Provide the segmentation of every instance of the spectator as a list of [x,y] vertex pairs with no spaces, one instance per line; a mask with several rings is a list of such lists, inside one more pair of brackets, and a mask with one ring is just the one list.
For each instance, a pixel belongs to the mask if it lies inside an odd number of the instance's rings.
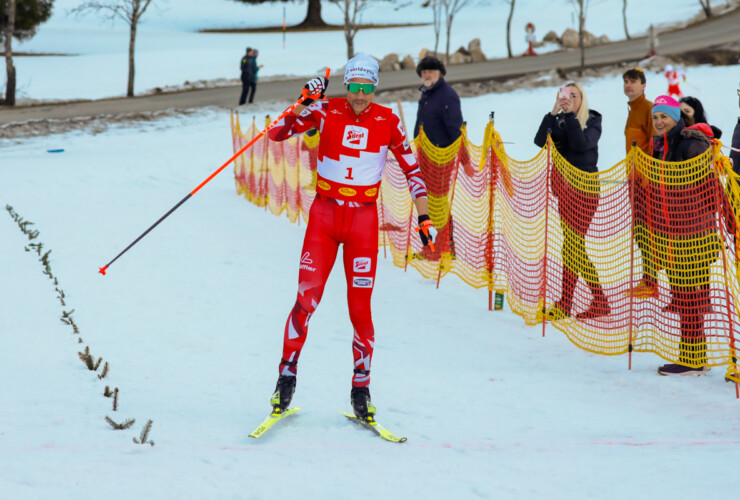
[[257,65],[256,60],[258,53],[257,49],[253,49],[247,46],[247,51],[240,64],[241,69],[242,91],[239,101],[239,105],[244,105],[247,101],[247,97],[249,97],[248,102],[252,104],[256,90],[258,70],[263,66]]
[[[579,176],[583,183],[579,188],[568,184],[559,169],[553,166],[551,181],[553,195],[559,200],[558,207],[564,236],[563,247],[563,274],[561,299],[554,304],[547,314],[550,319],[557,320],[571,315],[573,295],[579,275],[581,275],[591,291],[593,298],[588,308],[575,317],[580,320],[600,317],[610,314],[610,307],[601,285],[594,265],[586,252],[585,237],[599,202],[598,180],[592,175]],[[589,109],[587,97],[582,86],[577,83],[570,83],[559,90],[554,107],[543,119],[534,141],[537,146],[542,147],[547,143],[547,134],[551,136],[556,149],[564,159],[576,168],[588,174],[597,173],[598,143],[602,130],[600,113]]]
[[[716,178],[711,174],[700,176],[695,173],[703,167],[694,163],[674,165],[662,162],[683,162],[701,155],[710,147],[711,129],[705,124],[688,128],[681,117],[680,104],[669,96],[659,96],[655,101],[652,117],[656,134],[653,139],[653,157],[662,161],[653,166],[664,181],[651,187],[651,195],[656,206],[651,230],[664,237],[658,238],[656,253],[658,261],[665,268],[672,294],[671,302],[663,309],[667,312],[678,314],[680,327],[679,364],[665,364],[658,369],[659,375],[701,375],[708,371],[703,316],[711,310],[709,291],[710,267],[716,258],[721,247],[715,220],[717,213]],[[722,214],[732,213],[723,208]]]
[[[732,149],[729,156],[733,164],[733,168],[736,174],[740,175],[740,115],[738,121],[735,127],[731,144]],[[740,100],[740,84],[739,82],[737,92],[739,98]],[[740,101],[739,104],[740,107]]]
[[456,141],[461,134],[461,129],[463,122],[459,97],[454,89],[445,81],[446,69],[443,63],[437,58],[433,56],[425,56],[417,66],[417,74],[422,78],[421,94],[414,131],[414,137],[418,136],[422,126],[429,141],[438,148],[446,148]]
[[686,75],[684,72],[673,69],[675,68],[670,64],[666,64],[664,75],[668,82],[668,86],[667,95],[672,97],[674,95],[679,98],[684,96],[680,88],[680,81],[686,82]]
[[[623,90],[629,101],[629,112],[625,128],[626,148],[628,154],[631,149],[633,142],[647,154],[651,154],[650,145],[654,131],[652,121],[652,111],[653,103],[647,99],[644,92],[646,87],[646,78],[644,72],[639,68],[633,68],[623,73]],[[657,297],[658,293],[657,284],[657,271],[655,267],[653,246],[643,237],[644,233],[639,230],[638,225],[635,229],[635,241],[641,253],[643,264],[643,279],[633,288],[628,291],[628,295],[638,299],[644,298]],[[646,211],[651,209],[645,205],[641,182],[631,187],[635,190],[633,205],[634,222],[638,224],[646,218]]]
[[625,127],[626,149],[627,153],[631,150],[633,142],[646,153],[650,154],[649,146],[653,133],[652,119],[651,114],[653,103],[646,98],[645,94],[646,82],[646,78],[642,69],[638,68],[633,68],[626,71],[623,75],[623,89],[624,93],[628,98],[629,113]]
[[[446,69],[444,65],[436,56],[425,56],[417,66],[417,72],[422,81],[421,91],[414,130],[414,137],[419,137],[422,127],[429,145],[439,149],[444,149],[453,145],[461,137],[463,121],[460,100],[455,90],[445,81]],[[476,170],[471,166],[464,139],[459,144],[459,154],[444,164],[436,163],[427,157],[422,147],[418,148],[419,165],[426,180],[429,194],[442,200],[447,199],[458,173],[458,166],[460,162],[468,176],[475,176]],[[425,249],[428,258],[439,258],[433,254],[448,250],[455,256],[453,236],[453,221],[447,203],[433,205],[432,218],[439,230],[437,250]]]
[[[686,126],[691,126],[700,123],[705,123],[709,125],[704,108],[700,100],[694,97],[687,96],[679,99],[681,110],[681,117],[684,119]],[[721,139],[722,131],[718,128],[710,124],[710,126],[716,139]]]

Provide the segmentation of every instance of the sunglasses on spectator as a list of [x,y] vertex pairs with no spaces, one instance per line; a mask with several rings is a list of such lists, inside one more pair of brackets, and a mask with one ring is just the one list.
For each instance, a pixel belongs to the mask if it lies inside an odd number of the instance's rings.
[[351,93],[355,94],[362,90],[364,94],[373,94],[376,88],[376,85],[371,83],[347,83],[345,86],[347,90]]

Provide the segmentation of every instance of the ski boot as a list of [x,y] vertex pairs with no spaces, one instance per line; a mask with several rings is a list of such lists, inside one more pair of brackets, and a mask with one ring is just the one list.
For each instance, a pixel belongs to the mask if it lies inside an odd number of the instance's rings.
[[295,390],[296,382],[296,376],[285,376],[281,375],[278,379],[275,390],[270,402],[273,407],[273,413],[280,413],[288,408],[292,399]]
[[364,420],[372,420],[372,418],[376,413],[376,409],[371,402],[369,387],[354,387],[353,385],[351,392],[351,404],[354,412],[357,417]]

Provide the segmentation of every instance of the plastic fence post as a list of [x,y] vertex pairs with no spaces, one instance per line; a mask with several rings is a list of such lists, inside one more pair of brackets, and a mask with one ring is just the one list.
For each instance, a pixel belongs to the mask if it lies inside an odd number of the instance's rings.
[[551,171],[553,167],[552,156],[552,138],[548,133],[547,146],[547,154],[545,196],[545,232],[544,243],[543,266],[543,275],[541,296],[542,300],[542,310],[543,318],[542,337],[545,337],[545,329],[547,321],[546,309],[547,299],[547,270],[548,256],[549,226],[549,213],[550,197],[549,192]]
[[[630,152],[631,156],[630,187],[630,204],[632,217],[631,226],[630,249],[630,269],[628,281],[628,286],[632,286],[634,271],[634,249],[635,241],[634,199],[635,177],[636,162],[635,157],[637,153],[636,141],[633,141],[632,148]],[[629,326],[628,349],[628,370],[631,370],[633,346],[632,344],[633,338],[634,308],[634,294],[630,293],[629,312]]]
[[498,157],[495,152],[493,140],[495,138],[493,120],[493,112],[491,112],[490,119],[491,136],[490,155],[491,160],[489,170],[489,206],[487,234],[487,247],[491,248],[490,257],[490,261],[486,263],[488,268],[488,279],[489,311],[493,311],[493,275],[495,267],[494,248],[494,236],[493,217],[495,197],[495,190],[498,173],[498,163],[494,160]]
[[411,256],[411,249],[410,242],[413,224],[413,203],[410,210],[409,221],[407,235],[406,254],[405,256],[406,260],[404,268],[404,272],[406,272]]
[[386,237],[387,229],[384,222],[384,216],[385,208],[383,199],[382,178],[380,187],[379,185],[380,195],[380,218],[381,230],[383,238],[382,240],[383,242],[384,259],[387,259],[387,248]]
[[[729,296],[729,282],[728,278],[729,274],[725,249],[721,247],[720,252],[722,256],[724,282],[723,283],[727,314],[729,326],[730,361],[734,366],[734,373],[738,374],[737,360],[734,339],[733,317],[731,307],[731,302]],[[720,188],[721,184],[719,162],[716,158],[716,154],[718,146],[713,145],[712,150],[711,165],[715,175],[715,182],[717,201],[717,211],[718,215],[715,219],[720,238],[723,240],[722,215],[724,211],[723,194]],[[735,382],[736,399],[740,399],[740,384]],[[729,182],[733,182],[730,178]],[[732,215],[734,218],[734,211]]]

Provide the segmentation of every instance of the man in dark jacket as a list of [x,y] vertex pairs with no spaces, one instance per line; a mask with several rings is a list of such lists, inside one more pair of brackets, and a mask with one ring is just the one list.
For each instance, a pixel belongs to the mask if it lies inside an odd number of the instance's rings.
[[[733,163],[733,168],[735,172],[740,175],[740,116],[736,125],[734,131],[731,144],[732,149],[729,156]],[[740,99],[740,84],[739,82],[737,92]]]
[[[436,56],[425,56],[417,66],[417,74],[422,78],[421,94],[413,136],[418,137],[422,128],[427,140],[418,146],[418,163],[427,182],[427,188],[431,198],[447,199],[458,174],[458,167],[461,163],[468,176],[474,176],[476,171],[472,167],[464,140],[460,146],[459,153],[450,160],[442,163],[433,159],[437,155],[430,155],[430,149],[442,149],[450,147],[460,138],[463,121],[460,100],[456,92],[445,80],[446,70],[444,64]],[[442,253],[449,252],[454,258],[453,219],[446,202],[433,205],[439,209],[429,212],[432,219],[439,231],[435,252],[425,248],[426,257],[436,261]]]
[[239,101],[239,105],[245,104],[249,93],[249,102],[252,103],[256,89],[256,74],[257,70],[256,65],[256,58],[251,47],[247,47],[245,56],[243,56],[240,63],[242,86],[242,92]]
[[430,142],[439,148],[447,147],[457,140],[461,133],[461,128],[463,121],[459,97],[456,92],[445,80],[446,70],[444,64],[437,58],[433,56],[427,56],[418,63],[417,73],[422,79],[421,94],[413,136],[417,137],[422,127]]

